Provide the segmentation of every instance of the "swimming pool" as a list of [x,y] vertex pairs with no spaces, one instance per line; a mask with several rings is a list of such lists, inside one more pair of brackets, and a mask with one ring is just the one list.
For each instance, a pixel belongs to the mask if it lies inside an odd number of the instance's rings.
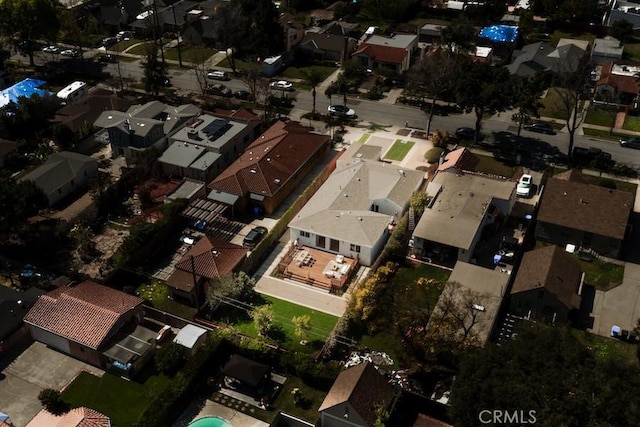
[[233,427],[229,422],[222,418],[214,416],[210,417],[204,417],[194,421],[190,423],[188,427]]

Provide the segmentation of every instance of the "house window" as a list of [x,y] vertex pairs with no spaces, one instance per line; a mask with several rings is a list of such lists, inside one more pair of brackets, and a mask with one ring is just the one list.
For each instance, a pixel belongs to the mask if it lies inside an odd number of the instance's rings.
[[330,250],[336,252],[340,251],[339,250],[339,241],[335,239],[330,239]]
[[310,233],[306,231],[301,231],[300,234],[301,237],[309,238],[310,237]]
[[362,252],[361,251],[361,246],[359,245],[351,244],[350,247],[350,251],[358,253]]
[[325,248],[326,243],[326,239],[325,236],[318,236],[320,235],[316,236],[316,246],[321,248]]

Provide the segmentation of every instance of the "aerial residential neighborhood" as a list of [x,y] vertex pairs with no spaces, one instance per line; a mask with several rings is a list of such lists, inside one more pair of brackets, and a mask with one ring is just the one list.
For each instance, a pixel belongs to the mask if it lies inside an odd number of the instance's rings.
[[0,427],[112,426],[117,427],[414,427],[502,425],[638,426],[640,380],[640,7],[632,1],[512,0],[281,0],[0,0]]

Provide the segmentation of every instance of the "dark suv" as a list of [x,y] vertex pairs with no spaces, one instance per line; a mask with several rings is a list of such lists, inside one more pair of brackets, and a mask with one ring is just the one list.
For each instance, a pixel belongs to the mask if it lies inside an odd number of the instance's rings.
[[266,227],[259,226],[252,229],[243,240],[243,246],[247,248],[254,248],[264,237],[268,231]]
[[550,124],[541,122],[538,122],[534,123],[529,123],[524,125],[523,128],[528,131],[542,133],[546,134],[553,135],[556,133],[554,129]]

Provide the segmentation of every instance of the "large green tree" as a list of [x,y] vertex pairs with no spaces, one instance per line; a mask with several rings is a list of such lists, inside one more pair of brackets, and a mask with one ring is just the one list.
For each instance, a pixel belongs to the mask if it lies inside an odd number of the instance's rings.
[[220,10],[219,17],[221,21],[221,41],[225,47],[232,47],[241,55],[264,59],[263,58],[284,52],[284,31],[278,22],[279,14],[272,0],[233,0]]
[[158,57],[157,45],[154,43],[147,43],[146,50],[146,56],[142,65],[144,72],[143,80],[145,91],[150,94],[157,96],[168,78],[168,73],[166,65]]
[[511,75],[509,81],[509,88],[508,92],[511,97],[511,104],[517,111],[512,118],[518,123],[518,130],[517,134],[520,135],[523,124],[533,117],[539,117],[539,110],[542,106],[540,98],[545,88],[545,80],[542,75],[538,75],[528,78],[515,75]]
[[52,41],[56,39],[60,26],[59,16],[55,1],[51,0],[8,0],[0,2],[0,33],[6,37],[12,39],[18,49],[29,56],[30,64],[34,66],[34,52],[36,49],[36,42],[40,40]]
[[305,78],[305,82],[312,88],[312,95],[313,103],[312,112],[315,113],[316,111],[316,95],[317,97],[316,87],[323,81],[323,77],[322,73],[315,68],[311,68],[308,72],[303,70],[303,74]]
[[509,77],[509,73],[505,68],[492,66],[483,62],[474,62],[469,59],[462,61],[456,72],[456,80],[455,97],[458,105],[467,112],[474,112],[476,117],[475,128],[475,139],[478,140],[482,124],[483,114],[493,114],[499,111],[504,111],[505,107],[509,105],[508,87],[505,83]]
[[22,226],[26,224],[28,218],[37,214],[39,210],[48,206],[48,202],[44,193],[31,181],[26,181],[16,182],[9,177],[0,176],[0,234],[13,233],[18,231]]

